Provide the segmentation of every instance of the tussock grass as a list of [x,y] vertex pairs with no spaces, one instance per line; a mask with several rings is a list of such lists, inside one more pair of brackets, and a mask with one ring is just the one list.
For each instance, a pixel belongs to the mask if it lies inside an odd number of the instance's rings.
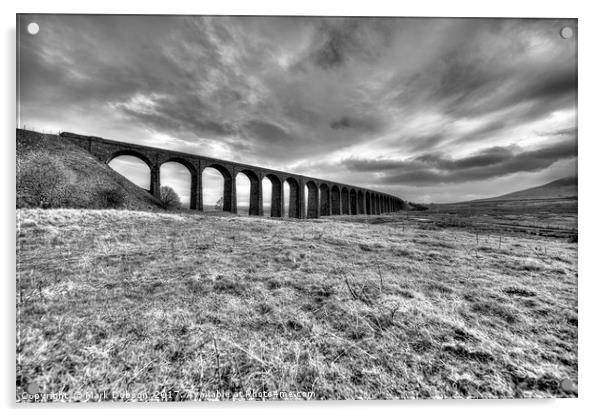
[[[429,230],[393,221],[376,224],[325,219],[308,221],[106,210],[25,210],[17,210],[18,276],[17,396],[33,381],[45,392],[59,392],[72,396],[79,391],[137,394],[178,390],[178,399],[190,399],[200,392],[219,390],[228,393],[249,390],[313,391],[316,398],[332,399],[367,398],[506,398],[576,396],[559,387],[565,377],[577,384],[577,284],[576,245],[560,240],[515,236],[476,243],[474,234],[457,228]],[[534,246],[545,246],[545,253],[533,253]]]

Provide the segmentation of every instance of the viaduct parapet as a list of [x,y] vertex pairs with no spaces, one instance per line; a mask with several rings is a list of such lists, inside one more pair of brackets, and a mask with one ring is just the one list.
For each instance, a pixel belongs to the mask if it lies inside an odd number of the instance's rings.
[[[160,197],[160,169],[162,164],[169,162],[177,162],[186,167],[191,174],[190,209],[203,211],[202,173],[205,168],[213,168],[220,172],[224,180],[223,210],[237,213],[236,177],[240,172],[247,176],[250,182],[250,194],[249,215],[263,215],[262,179],[268,178],[272,185],[271,217],[282,217],[285,209],[284,198],[284,183],[289,184],[289,217],[300,218],[316,218],[323,216],[346,214],[366,214],[371,215],[401,210],[403,200],[395,196],[346,184],[229,161],[191,154],[88,136],[63,131],[59,136],[85,149],[107,165],[114,158],[125,155],[140,158],[150,169],[150,192],[156,197]],[[305,208],[305,185],[308,189],[307,212]]]

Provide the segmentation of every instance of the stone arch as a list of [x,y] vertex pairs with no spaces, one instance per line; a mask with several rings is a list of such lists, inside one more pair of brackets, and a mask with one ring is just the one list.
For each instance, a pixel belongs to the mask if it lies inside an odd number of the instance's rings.
[[340,215],[341,213],[341,204],[340,191],[338,186],[337,185],[333,185],[331,189],[331,214],[334,215]]
[[232,176],[231,172],[224,166],[218,163],[214,163],[203,167],[200,173],[201,180],[202,182],[202,174],[205,168],[212,168],[218,171],[222,175],[223,179],[223,210],[229,212],[236,213],[237,209],[236,207],[235,192],[235,183]]
[[[164,160],[160,163],[159,170],[164,164],[169,163],[177,163],[183,166],[187,169],[190,174],[190,201],[189,208],[195,210],[202,210],[202,194],[199,189],[199,177],[197,169],[193,163],[187,159],[178,157],[173,157]],[[199,201],[199,195],[201,195],[201,201]]]
[[331,206],[330,189],[326,183],[322,183],[319,188],[320,206],[320,216],[331,216]]
[[358,214],[357,205],[357,193],[355,189],[351,189],[349,198],[350,200],[350,214],[352,215],[356,215]]
[[288,177],[285,181],[289,186],[289,217],[294,218],[301,218],[302,208],[301,191],[299,182],[293,177]]
[[160,182],[159,167],[151,161],[151,158],[145,154],[136,150],[128,149],[118,149],[105,158],[103,162],[107,165],[116,158],[123,156],[135,157],[141,161],[148,167],[150,174],[149,189],[147,190],[156,197],[160,199]]
[[121,156],[132,156],[137,158],[141,160],[151,169],[152,169],[154,165],[149,157],[143,153],[136,150],[128,149],[122,149],[116,151],[112,153],[103,161],[107,164],[111,162],[114,159]]
[[278,176],[271,174],[267,174],[263,177],[266,178],[271,182],[272,188],[271,198],[270,217],[283,217],[283,191],[284,191],[282,182]]
[[306,216],[308,218],[319,218],[319,198],[318,187],[314,181],[311,180],[306,182],[306,184],[308,191],[307,211]]
[[342,208],[342,214],[344,215],[349,214],[349,192],[347,188],[343,187],[341,192]]
[[250,169],[245,168],[238,171],[236,175],[241,174],[245,175],[248,179],[250,183],[249,203],[248,214],[251,215],[263,215],[263,210],[262,193],[260,175]]
[[357,214],[365,214],[365,199],[364,201],[365,196],[364,192],[362,190],[358,190],[357,195]]
[[372,193],[371,196],[371,210],[372,214],[378,214],[376,204],[376,197],[374,193]]

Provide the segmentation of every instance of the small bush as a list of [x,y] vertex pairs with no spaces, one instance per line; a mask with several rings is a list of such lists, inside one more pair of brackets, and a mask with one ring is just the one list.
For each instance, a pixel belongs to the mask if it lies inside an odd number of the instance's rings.
[[17,194],[17,207],[30,207],[51,208],[71,206],[70,198],[74,192],[73,179],[73,174],[63,164],[59,158],[42,151],[30,151],[17,160],[16,188]]
[[223,210],[223,205],[224,201],[223,197],[220,197],[217,201],[214,207],[215,209],[216,210],[221,211],[219,210]]
[[162,186],[160,190],[160,198],[163,208],[168,210],[181,208],[181,203],[180,198],[176,192],[170,187],[166,186]]
[[423,211],[428,210],[428,207],[424,205],[416,203],[410,202],[408,202],[408,210],[411,211]]
[[126,201],[126,194],[122,189],[118,188],[105,188],[97,191],[97,198],[101,206],[105,208],[118,208],[123,207]]

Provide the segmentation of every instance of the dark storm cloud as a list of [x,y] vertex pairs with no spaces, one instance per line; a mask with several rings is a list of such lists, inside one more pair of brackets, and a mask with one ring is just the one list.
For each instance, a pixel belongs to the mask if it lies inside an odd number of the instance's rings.
[[198,96],[184,93],[177,96],[145,97],[141,98],[141,103],[134,101],[119,102],[115,104],[115,108],[122,112],[124,116],[138,123],[142,123],[156,130],[168,131],[174,134],[185,135],[195,132],[199,135],[207,134],[219,136],[219,137],[233,134],[237,132],[236,127],[229,121],[209,116],[213,111],[210,105],[200,100]]
[[[219,21],[210,31],[193,19],[177,17],[154,18],[118,17],[73,17],[72,27],[59,24],[68,17],[49,16],[44,24],[46,38],[25,38],[27,48],[32,50],[24,58],[21,74],[23,98],[25,102],[43,101],[51,103],[61,99],[63,105],[89,108],[101,105],[124,119],[124,123],[134,124],[189,141],[204,136],[219,138],[237,134],[237,113],[245,101],[251,89],[242,76],[234,72],[227,64],[220,49],[220,42],[230,39]],[[232,117],[225,117],[224,108],[230,109]],[[59,39],[64,42],[50,43]]]
[[340,129],[347,129],[367,132],[371,132],[375,133],[382,128],[382,122],[374,118],[356,118],[348,116],[344,116],[340,118],[335,120],[330,123],[330,127],[335,130]]
[[245,128],[253,138],[271,143],[290,142],[293,138],[281,127],[269,122],[258,120],[252,120],[245,124]]
[[343,161],[344,165],[351,170],[366,172],[381,173],[383,184],[405,184],[409,182],[423,185],[465,182],[499,177],[521,172],[536,172],[547,168],[558,161],[576,157],[577,151],[575,141],[563,141],[541,148],[530,150],[526,150],[516,146],[488,148],[467,157],[454,159],[442,154],[423,154],[410,159],[403,160],[379,159],[370,160],[362,159],[348,159]]
[[330,30],[323,45],[322,45],[312,54],[311,58],[316,65],[324,69],[334,68],[343,64],[346,59],[346,48],[353,45],[350,45],[351,38],[342,31],[334,30]]
[[[424,109],[434,110],[451,120],[482,120],[482,124],[473,131],[459,135],[454,139],[451,135],[427,134],[429,140],[421,141],[420,136],[405,136],[410,144],[409,150],[418,151],[447,142],[458,143],[487,140],[495,134],[533,122],[543,120],[557,110],[576,109],[577,73],[574,44],[563,40],[557,34],[556,29],[567,22],[539,20],[510,20],[503,23],[486,19],[467,22],[442,48],[442,53],[431,60],[426,71],[414,73],[410,76],[404,71],[391,79],[387,86],[393,93],[394,101],[401,111],[418,113]],[[511,36],[512,30],[521,36]],[[474,32],[479,32],[481,36],[474,36]]]
[[514,157],[512,148],[496,147],[492,148],[486,149],[477,154],[468,157],[456,159],[451,159],[435,154],[427,154],[416,157],[414,161],[431,166],[434,169],[450,171],[456,171],[482,167],[486,167],[502,163]]
[[391,31],[390,21],[386,19],[381,20],[370,18],[359,19],[349,18],[326,18],[321,21],[313,36],[313,43],[308,56],[308,60],[317,67],[324,70],[334,70],[357,59],[365,60],[376,57],[390,41]]
[[495,19],[339,18],[40,15],[21,18],[26,22],[34,18],[42,28],[36,37],[21,33],[19,42],[20,112],[22,123],[159,145],[169,139],[169,147],[331,178],[350,174],[341,168],[384,173],[384,177],[357,176],[358,185],[397,184],[404,180],[423,185],[497,178],[513,172],[536,173],[563,158],[540,147],[533,155],[528,150],[545,137],[565,139],[576,145],[576,42],[559,37],[559,26],[576,25],[574,20]]
[[[510,20],[504,25],[499,21],[487,19],[468,22],[455,39],[449,39],[450,49],[434,61],[431,71],[420,73],[413,80],[416,88],[423,88],[426,84],[430,84],[429,93],[430,99],[443,103],[446,111],[457,116],[473,116],[501,110],[508,106],[514,106],[523,101],[537,101],[567,95],[575,95],[577,84],[577,68],[575,59],[568,59],[562,54],[572,44],[564,42],[559,36],[552,36],[561,23],[535,20]],[[550,51],[536,51],[544,45],[543,38],[549,45]],[[531,36],[511,36],[512,30]],[[550,54],[545,60],[535,54],[540,53]],[[481,36],[474,36],[473,31],[480,32]]]
[[[425,136],[421,136],[408,138],[411,151],[423,151],[445,141],[465,143],[474,142],[481,140],[512,125],[518,123],[518,119],[524,119],[529,117],[523,113],[516,117],[508,116],[505,118],[496,119],[482,125],[468,133],[455,138],[449,135],[451,134],[439,133]],[[446,127],[451,131],[451,124]]]

